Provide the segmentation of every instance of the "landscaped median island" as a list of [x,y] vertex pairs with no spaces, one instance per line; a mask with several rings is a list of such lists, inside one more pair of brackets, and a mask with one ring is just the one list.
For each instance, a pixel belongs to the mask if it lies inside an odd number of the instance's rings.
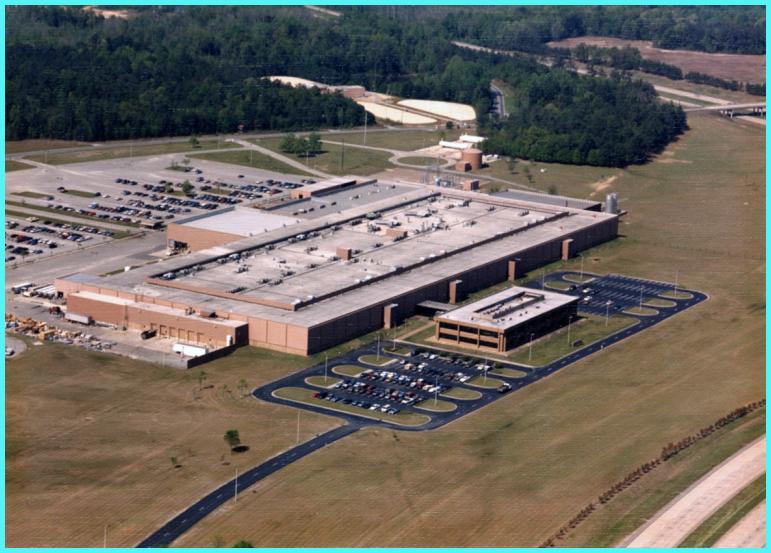
[[449,412],[453,411],[457,409],[457,405],[451,402],[430,398],[416,404],[415,403],[415,407],[421,409],[429,411],[440,412]]
[[489,374],[502,376],[510,378],[521,378],[527,375],[524,371],[522,371],[504,367],[495,367],[489,371]]
[[482,397],[481,393],[475,390],[470,390],[466,388],[460,387],[454,387],[445,391],[440,394],[441,396],[456,400],[466,401],[470,401],[478,399]]
[[339,402],[333,403],[320,398],[314,397],[315,392],[309,389],[294,387],[277,388],[272,394],[274,397],[312,406],[318,407],[332,411],[338,411],[344,413],[353,414],[358,416],[404,426],[421,426],[431,421],[430,416],[406,411],[401,411],[393,415],[374,411]]
[[466,384],[476,387],[487,389],[492,389],[497,388],[503,385],[505,383],[503,381],[483,375],[481,376],[476,376],[467,381]]
[[359,362],[360,362],[379,367],[383,367],[388,365],[394,363],[394,359],[381,355],[382,356],[372,355],[364,355],[358,358]]
[[643,302],[643,306],[649,306],[661,308],[671,308],[677,306],[676,302],[668,299],[657,298],[653,298],[645,299]]
[[343,381],[332,376],[314,375],[305,378],[305,383],[314,386],[325,388],[329,388]]
[[343,376],[358,377],[365,369],[362,367],[354,365],[340,365],[332,368],[331,371],[339,375]]
[[646,307],[643,305],[642,307],[638,306],[635,306],[625,309],[624,312],[625,313],[638,316],[654,316],[658,314],[658,311],[655,309]]
[[35,166],[29,164],[14,160],[6,160],[5,165],[5,169],[6,173],[9,172],[35,168]]

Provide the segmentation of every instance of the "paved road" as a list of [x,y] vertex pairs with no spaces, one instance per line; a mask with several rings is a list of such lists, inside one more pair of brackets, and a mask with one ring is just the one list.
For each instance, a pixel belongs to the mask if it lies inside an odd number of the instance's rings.
[[761,548],[765,547],[766,541],[766,502],[763,501],[751,511],[719,539],[713,546],[716,548]]
[[735,454],[715,468],[681,494],[660,511],[644,526],[624,542],[625,547],[644,548],[653,548],[676,547],[704,521],[749,484],[765,473],[766,453],[766,440],[764,435]]
[[217,508],[235,497],[237,489],[241,493],[259,481],[306,455],[357,431],[361,427],[357,425],[346,424],[321,434],[314,438],[280,454],[251,469],[219,487],[194,504],[183,511],[140,543],[137,547],[162,547],[168,545],[206,516]]
[[493,94],[496,98],[493,103],[497,113],[500,118],[505,118],[509,115],[506,110],[505,97],[501,89],[491,83],[490,85],[490,89]]

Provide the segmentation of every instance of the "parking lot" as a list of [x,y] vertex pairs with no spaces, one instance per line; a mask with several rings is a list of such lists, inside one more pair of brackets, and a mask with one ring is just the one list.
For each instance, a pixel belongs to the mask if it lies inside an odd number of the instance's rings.
[[[653,314],[634,316],[639,322],[598,341],[588,344],[545,366],[535,369],[499,360],[494,362],[475,356],[473,350],[463,354],[450,352],[428,346],[418,346],[396,342],[397,348],[393,353],[374,343],[256,389],[252,394],[260,399],[342,417],[355,426],[377,425],[404,430],[428,430],[444,425],[601,350],[631,336],[707,299],[706,295],[696,291],[677,288],[678,295],[665,298],[674,305],[667,307],[656,307]],[[580,284],[562,277],[579,277],[578,273],[566,271],[548,275],[546,282],[561,280],[572,287],[566,293],[582,297],[579,312],[601,316],[639,306],[641,289],[644,300],[675,291],[675,285],[619,275],[583,275],[592,279]],[[430,420],[420,423],[401,423],[398,416],[409,413],[427,415]],[[308,389],[308,399],[289,398],[281,389]],[[541,288],[541,279],[528,284],[534,288]],[[433,408],[435,400],[442,403],[442,409]],[[499,371],[509,367],[513,372]]]
[[162,228],[163,224],[181,216],[196,215],[222,207],[287,196],[289,191],[313,181],[295,175],[289,176],[203,160],[190,160],[186,166],[179,163],[185,157],[177,154],[70,164],[58,166],[44,166],[26,171],[22,175],[11,173],[7,176],[7,204],[9,208],[20,207],[35,209],[93,220],[125,225]]
[[99,228],[86,224],[69,223],[62,221],[55,221],[40,217],[31,216],[25,219],[18,217],[12,216],[6,218],[5,249],[5,259],[6,263],[20,262],[26,259],[43,257],[63,252],[71,251],[85,245],[96,244],[106,242],[115,235],[115,231],[109,229]]

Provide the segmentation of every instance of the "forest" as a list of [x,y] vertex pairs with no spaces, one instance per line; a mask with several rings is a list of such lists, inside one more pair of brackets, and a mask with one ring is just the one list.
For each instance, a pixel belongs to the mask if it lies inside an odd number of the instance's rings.
[[[516,46],[539,53],[547,40],[590,33],[649,39],[665,44],[670,34],[687,22],[701,28],[701,34],[688,39],[690,46],[721,51],[757,51],[764,48],[763,12],[756,9],[656,7],[492,7],[471,10],[467,7],[341,6],[342,17],[322,17],[302,7],[194,6],[132,6],[132,17],[106,19],[77,7],[22,6],[6,8],[6,135],[8,139],[45,138],[99,140],[262,130],[293,131],[362,125],[366,113],[353,101],[311,90],[289,88],[263,79],[270,75],[291,75],[331,84],[360,84],[367,89],[405,97],[455,101],[474,105],[482,128],[492,133],[487,148],[534,159],[580,163],[619,165],[642,162],[685,129],[685,116],[677,107],[658,103],[651,88],[618,75],[610,79],[595,79],[538,64],[532,55],[507,58],[457,48],[451,41],[459,39],[508,49]],[[491,79],[503,79],[514,92],[516,107],[505,124],[488,119]],[[608,52],[613,64],[644,64],[632,51]]]

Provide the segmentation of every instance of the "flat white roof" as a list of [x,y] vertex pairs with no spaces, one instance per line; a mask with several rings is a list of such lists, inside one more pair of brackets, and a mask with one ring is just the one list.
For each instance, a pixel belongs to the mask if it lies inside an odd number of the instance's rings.
[[550,311],[578,301],[578,297],[542,290],[513,286],[500,292],[446,313],[436,318],[443,321],[472,324],[502,330],[514,327]]
[[219,212],[209,216],[196,218],[179,223],[185,226],[221,232],[245,237],[254,236],[276,229],[291,226],[301,221],[297,218],[274,214],[251,208],[236,208],[229,211]]

